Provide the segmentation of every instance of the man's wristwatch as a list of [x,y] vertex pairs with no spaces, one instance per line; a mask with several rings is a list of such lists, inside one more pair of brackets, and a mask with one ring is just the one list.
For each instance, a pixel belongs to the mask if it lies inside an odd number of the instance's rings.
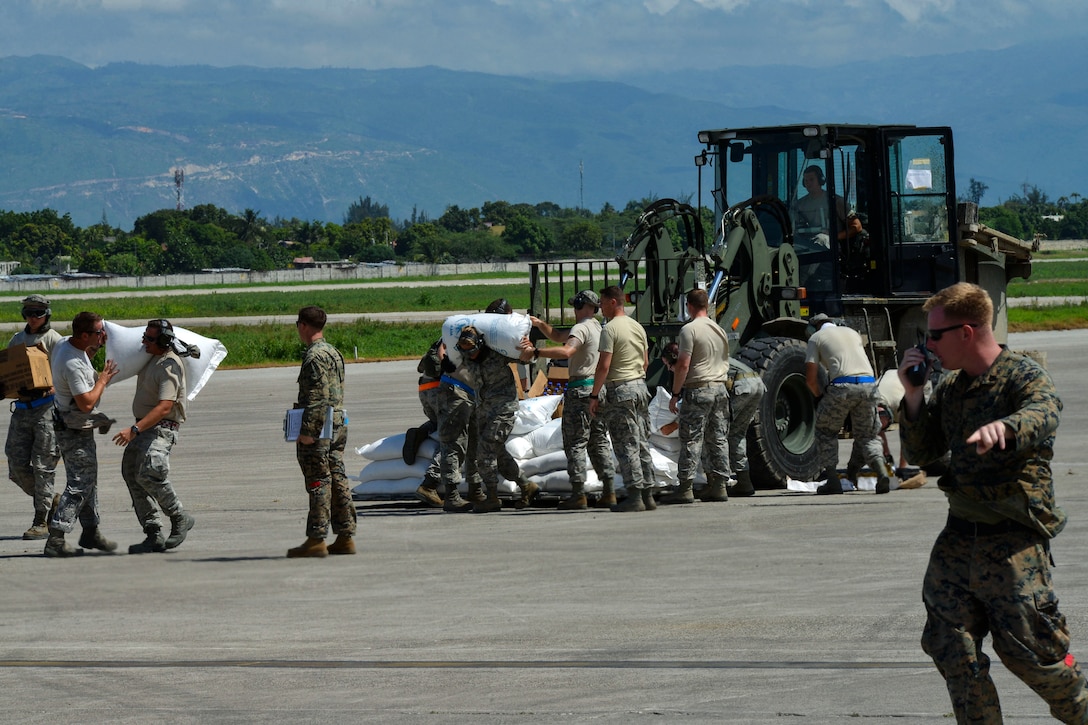
[[139,427],[135,424],[134,424],[130,427],[130,431],[135,435],[139,435],[141,431],[140,431]]

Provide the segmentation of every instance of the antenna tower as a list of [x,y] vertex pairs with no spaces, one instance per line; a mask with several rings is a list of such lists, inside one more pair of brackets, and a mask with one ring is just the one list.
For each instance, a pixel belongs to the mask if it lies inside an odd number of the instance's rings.
[[174,171],[174,178],[176,197],[177,201],[176,206],[177,211],[182,211],[184,207],[183,198],[184,170],[180,168],[176,168]]
[[584,164],[582,160],[580,160],[579,165],[580,186],[579,197],[579,209],[584,209]]

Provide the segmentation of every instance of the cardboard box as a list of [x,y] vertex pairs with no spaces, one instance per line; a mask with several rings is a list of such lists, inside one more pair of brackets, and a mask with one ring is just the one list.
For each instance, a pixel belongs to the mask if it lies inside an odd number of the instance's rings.
[[0,381],[3,385],[3,397],[10,398],[18,397],[17,391],[22,388],[29,389],[47,389],[53,386],[48,355],[38,347],[27,348],[25,344],[17,344],[0,351]]

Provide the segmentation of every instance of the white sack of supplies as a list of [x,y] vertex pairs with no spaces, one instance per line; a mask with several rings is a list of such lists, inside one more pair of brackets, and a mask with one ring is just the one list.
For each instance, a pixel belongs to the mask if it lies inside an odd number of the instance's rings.
[[446,346],[448,358],[458,366],[463,360],[457,345],[461,332],[465,327],[473,326],[483,335],[484,341],[488,347],[509,358],[517,358],[521,355],[518,346],[523,337],[527,336],[532,326],[529,316],[516,313],[507,315],[487,313],[452,315],[445,320],[442,326],[442,339]]
[[[142,338],[147,325],[136,328],[129,328],[107,321],[103,321],[107,333],[106,358],[114,361],[118,367],[118,372],[110,381],[110,385],[138,374],[151,358],[142,345]],[[174,325],[174,333],[179,343],[196,346],[200,351],[200,358],[181,357],[186,377],[187,399],[192,401],[204,386],[221,361],[227,356],[227,350],[219,340],[205,337]]]

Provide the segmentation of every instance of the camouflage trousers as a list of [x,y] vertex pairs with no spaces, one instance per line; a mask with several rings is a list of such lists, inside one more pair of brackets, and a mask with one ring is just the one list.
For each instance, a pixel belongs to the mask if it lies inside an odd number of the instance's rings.
[[429,421],[437,425],[440,418],[442,406],[442,393],[441,384],[437,387],[431,388],[419,392],[419,399],[425,415]]
[[169,456],[178,439],[176,431],[160,426],[154,426],[135,437],[126,447],[122,459],[121,473],[131,497],[134,509],[141,528],[146,531],[149,526],[161,527],[155,503],[165,516],[172,517],[183,511],[169,478],[170,466]]
[[649,395],[644,379],[633,380],[610,384],[601,392],[598,416],[602,418],[609,432],[625,489],[639,489],[652,486],[654,482],[652,462],[649,456],[649,415],[648,411]]
[[518,464],[506,448],[506,441],[513,427],[519,402],[515,400],[482,401],[477,405],[476,416],[479,438],[478,444],[479,452],[478,468],[484,484],[490,489],[498,484],[500,474],[506,480],[520,484],[524,483]]
[[932,658],[946,683],[958,723],[1002,723],[1002,714],[998,696],[989,672],[990,660],[981,648],[987,632],[993,636],[993,647],[1004,665],[1047,702],[1054,717],[1065,723],[1088,723],[1088,692],[1082,672],[1069,650],[1069,631],[1052,586],[1049,546],[1039,535],[1025,528],[1022,532],[973,537],[944,529],[934,544],[924,582],[923,599],[928,616],[922,637],[922,649]]
[[343,423],[343,413],[337,412],[334,421],[332,439],[319,439],[311,445],[296,443],[296,454],[304,479],[305,489],[309,498],[309,510],[306,527],[306,535],[311,538],[324,539],[327,535],[331,523],[333,533],[354,535],[356,531],[356,512],[346,474],[343,458],[347,437],[347,428]]
[[[461,485],[463,466],[465,469],[465,477],[472,486],[482,484],[477,464],[478,435],[475,397],[464,390],[448,383],[443,383],[441,387],[443,398],[438,427],[439,447],[438,455],[440,479],[448,491]],[[424,480],[431,480],[432,474],[429,467]]]
[[867,463],[873,471],[891,475],[883,456],[883,448],[879,436],[880,425],[877,413],[877,389],[875,384],[830,384],[818,405],[815,424],[816,454],[823,471],[835,471],[838,465],[838,435],[848,415],[851,419],[852,449],[848,465],[859,468]]
[[564,447],[567,458],[567,471],[572,490],[576,493],[583,491],[587,476],[587,456],[602,483],[611,488],[615,473],[606,425],[603,420],[591,416],[589,412],[590,386],[568,387],[564,395],[561,428]]
[[34,512],[45,513],[50,509],[54,492],[55,470],[60,457],[51,413],[54,408],[50,403],[32,409],[16,408],[12,414],[4,451],[8,460],[9,478],[33,499]]
[[730,419],[730,400],[724,383],[713,383],[702,387],[685,390],[683,401],[678,408],[679,436],[681,443],[678,461],[677,477],[680,484],[689,484],[693,482],[701,460],[709,484],[724,484],[730,477],[728,438]]
[[66,476],[66,486],[49,526],[65,533],[72,532],[77,520],[83,528],[99,526],[100,520],[97,490],[98,461],[94,429],[83,429],[55,428],[58,446],[64,461]]
[[728,442],[729,446],[730,468],[733,473],[749,470],[749,464],[747,456],[747,432],[758,411],[759,405],[767,388],[759,377],[735,380],[730,397],[730,407],[731,413]]

